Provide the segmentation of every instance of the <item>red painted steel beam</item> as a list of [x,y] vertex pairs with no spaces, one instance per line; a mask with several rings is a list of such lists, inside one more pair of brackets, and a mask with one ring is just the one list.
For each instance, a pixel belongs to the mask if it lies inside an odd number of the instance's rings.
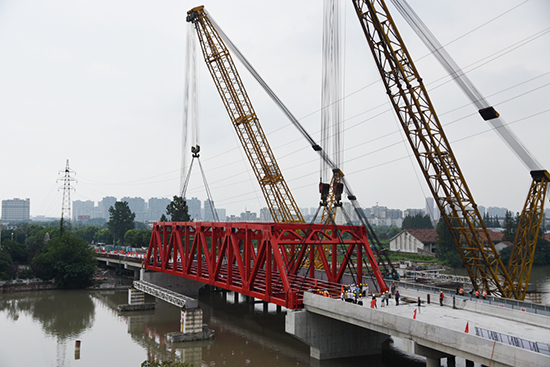
[[[360,226],[331,226],[316,224],[284,223],[221,223],[199,222],[156,222],[153,227],[153,231],[145,262],[145,268],[194,280],[233,291],[292,309],[303,307],[302,300],[303,292],[315,287],[327,290],[334,296],[340,294],[340,282],[347,267],[352,267],[356,271],[358,282],[362,279],[363,268],[363,255],[366,254],[375,275],[381,291],[388,291],[368,242],[365,228]],[[310,274],[301,269],[301,265],[308,256],[314,256],[315,252],[319,253],[321,260],[325,267],[326,281],[317,280]],[[340,262],[336,261],[339,249],[344,251],[344,259]],[[328,258],[320,245],[331,245]],[[353,256],[358,260],[353,263]]]

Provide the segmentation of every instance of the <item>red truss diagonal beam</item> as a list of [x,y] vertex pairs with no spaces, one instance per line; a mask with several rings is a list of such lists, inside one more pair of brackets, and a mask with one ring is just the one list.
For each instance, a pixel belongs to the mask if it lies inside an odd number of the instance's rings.
[[[233,291],[292,309],[303,307],[302,301],[303,293],[316,285],[330,291],[333,296],[340,293],[340,283],[346,269],[352,268],[358,280],[362,279],[363,271],[363,259],[366,255],[382,292],[387,290],[367,239],[365,227],[356,226],[331,226],[315,224],[285,223],[220,223],[198,222],[160,222],[154,224],[153,231],[145,262],[145,268],[194,280]],[[316,253],[321,257],[327,281],[315,280],[314,273],[301,268],[301,264],[307,259],[313,259]],[[344,253],[343,259],[338,262],[337,249]],[[321,245],[331,249],[327,254],[323,251]]]

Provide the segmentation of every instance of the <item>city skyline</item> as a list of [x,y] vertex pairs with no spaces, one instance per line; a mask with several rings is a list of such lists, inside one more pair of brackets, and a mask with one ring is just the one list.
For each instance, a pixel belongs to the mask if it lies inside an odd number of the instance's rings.
[[[87,220],[100,218],[108,220],[109,216],[108,209],[117,201],[124,201],[128,203],[130,210],[136,214],[135,222],[158,221],[162,215],[167,215],[166,206],[172,201],[167,198],[150,198],[146,200],[140,197],[125,197],[119,198],[108,196],[97,202],[89,200],[85,201],[77,200],[72,201],[71,220],[86,222]],[[426,208],[408,208],[403,210],[398,208],[391,208],[378,204],[372,207],[362,207],[366,215],[373,225],[384,225],[401,227],[402,220],[407,216],[413,216],[417,214],[427,215],[431,217],[432,223],[439,221],[433,218],[433,213],[430,213],[429,202],[433,203],[433,198],[426,198]],[[263,207],[257,212],[246,210],[235,213],[228,213],[225,208],[215,208],[220,222],[225,222],[251,221],[272,222],[268,207]],[[209,208],[209,199],[201,200],[193,196],[192,198],[186,198],[192,220],[197,221],[215,221]],[[15,198],[2,200],[2,215],[0,219],[9,222],[9,220],[4,219],[4,207],[8,204],[16,208],[18,214],[23,208],[27,214],[26,220],[46,220],[44,215],[29,216],[30,199],[21,199]],[[487,207],[480,205],[478,209],[483,217],[487,215],[503,219],[509,209],[502,207]],[[305,208],[299,208],[307,223],[311,221],[318,208],[314,207]],[[344,200],[342,203],[344,208],[354,223],[359,222],[350,202]],[[346,224],[341,211],[337,211],[336,224]],[[550,218],[550,207],[545,210],[545,217]],[[50,217],[46,219],[59,219],[60,217]],[[13,208],[9,213],[14,212]]]
[[[114,3],[103,0],[87,3],[56,0],[46,2],[31,0],[27,2],[3,1],[0,16],[0,48],[4,51],[0,63],[0,132],[5,139],[0,147],[0,155],[6,158],[0,168],[0,192],[4,198],[31,198],[31,215],[60,216],[63,196],[56,181],[67,160],[77,175],[71,199],[100,201],[103,196],[127,197],[171,197],[181,194],[181,148],[185,49],[187,30],[186,13],[195,3],[168,0],[160,4],[122,0]],[[549,47],[550,3],[543,1],[501,0],[463,4],[426,0],[410,0],[411,5],[508,125],[547,170],[550,166],[547,150],[550,85]],[[430,192],[395,118],[351,3],[346,3],[343,10],[345,20],[344,133],[343,171],[362,207],[372,207],[377,201],[393,208],[423,208]],[[259,2],[239,0],[231,2],[212,0],[206,9],[316,141],[320,137],[322,38],[322,3],[305,1]],[[506,207],[515,212],[521,211],[531,182],[530,173],[483,120],[391,4],[387,4],[422,77],[477,205]],[[215,204],[234,214],[247,210],[257,212],[267,205],[203,61],[199,60],[199,113],[201,160]],[[299,207],[313,207],[318,204],[319,157],[249,75],[237,64],[241,76],[289,187]],[[192,174],[186,196],[206,196],[199,171]]]

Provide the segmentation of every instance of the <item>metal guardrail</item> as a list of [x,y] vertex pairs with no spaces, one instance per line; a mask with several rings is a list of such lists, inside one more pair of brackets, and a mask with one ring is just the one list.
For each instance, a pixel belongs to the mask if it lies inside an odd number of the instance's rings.
[[529,350],[549,356],[550,356],[550,345],[545,343],[539,342],[534,342],[510,335],[481,328],[475,327],[475,332],[477,336],[479,336],[510,345]]
[[144,281],[134,281],[133,285],[135,289],[151,295],[164,301],[177,306],[181,308],[198,308],[198,300],[183,295],[173,291],[169,290],[148,282]]
[[457,296],[455,291],[444,288],[440,288],[422,284],[399,281],[393,281],[400,288],[410,289],[430,293],[437,295],[442,291],[447,296],[455,296],[461,299],[467,299],[472,301],[479,302],[500,307],[503,307],[546,316],[550,316],[550,306],[543,305],[534,303],[510,299],[488,296],[484,299],[475,297],[471,295],[467,294],[463,296]]

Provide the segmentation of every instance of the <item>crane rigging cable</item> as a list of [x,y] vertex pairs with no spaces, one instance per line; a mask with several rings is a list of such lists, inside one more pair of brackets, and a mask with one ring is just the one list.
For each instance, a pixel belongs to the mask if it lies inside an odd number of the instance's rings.
[[541,165],[514,133],[508,129],[505,123],[491,105],[479,91],[446,50],[433,34],[405,0],[390,0],[410,26],[433,54],[470,100],[477,108],[480,114],[492,127],[495,131],[530,171],[537,170],[542,170]]
[[[183,106],[182,139],[182,152],[180,191],[180,197],[185,200],[183,202],[186,206],[185,197],[190,179],[194,161],[197,160],[199,165],[213,220],[219,222],[219,218],[215,209],[214,203],[200,159],[198,104],[198,81],[197,83],[198,68],[196,46],[196,41],[192,24],[188,24],[187,31],[187,36],[184,89]],[[192,154],[191,162],[188,165],[188,143],[190,139],[191,145],[190,150]],[[191,128],[191,132],[189,135],[189,124]]]
[[198,86],[197,79],[198,71],[196,47],[196,41],[193,35],[192,25],[188,25],[187,30],[186,55],[184,74],[183,106],[182,129],[182,157],[180,175],[180,192],[184,194],[184,188],[186,188],[186,182],[188,183],[191,165],[188,162],[188,158],[189,124],[191,127],[191,146],[199,146],[198,105],[198,99],[197,92]]
[[[321,105],[322,103],[321,116],[321,145],[334,160],[336,165],[341,168],[343,160],[341,147],[342,143],[343,126],[342,109],[342,97],[343,91],[341,58],[342,60],[341,39],[340,1],[336,0],[324,0],[323,17],[322,72]],[[321,182],[328,182],[333,171],[327,167],[327,163],[321,159]]]

